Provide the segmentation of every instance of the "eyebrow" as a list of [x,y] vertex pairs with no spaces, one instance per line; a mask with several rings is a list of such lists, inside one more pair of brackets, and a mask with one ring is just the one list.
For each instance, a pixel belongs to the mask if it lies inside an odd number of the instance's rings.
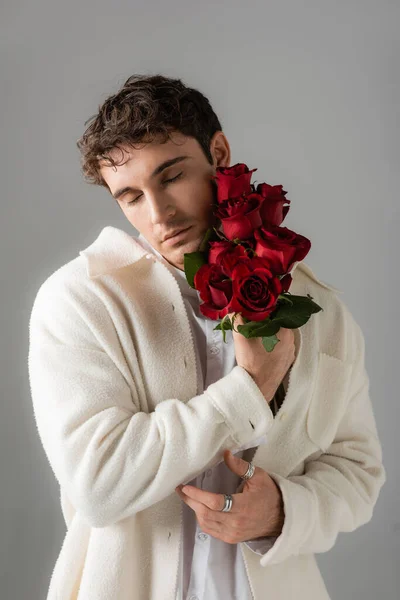
[[[158,175],[164,170],[173,165],[186,159],[191,158],[189,155],[182,155],[165,161],[156,167],[149,177],[152,179]],[[112,195],[117,201],[120,197],[128,192],[132,192],[141,191],[130,186],[126,186],[119,189]]]

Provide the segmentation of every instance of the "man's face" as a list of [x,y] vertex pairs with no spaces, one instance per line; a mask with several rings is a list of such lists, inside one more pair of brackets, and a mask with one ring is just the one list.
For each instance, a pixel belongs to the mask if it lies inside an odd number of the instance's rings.
[[[183,255],[198,250],[208,228],[216,224],[212,213],[216,198],[217,189],[215,181],[211,178],[215,175],[217,166],[229,166],[230,150],[225,135],[221,132],[216,132],[209,147],[214,159],[214,165],[210,164],[196,139],[185,136],[179,132],[174,132],[171,139],[162,145],[157,139],[147,144],[136,144],[137,149],[124,146],[123,165],[115,167],[103,165],[100,170],[105,181],[127,219],[168,262],[178,268],[184,270]],[[186,157],[167,167],[158,173],[152,174],[163,162],[179,157]],[[179,237],[165,241],[165,237],[175,231],[185,228],[189,229]],[[120,163],[121,154],[118,150],[111,155]],[[176,181],[167,181],[176,177]]]

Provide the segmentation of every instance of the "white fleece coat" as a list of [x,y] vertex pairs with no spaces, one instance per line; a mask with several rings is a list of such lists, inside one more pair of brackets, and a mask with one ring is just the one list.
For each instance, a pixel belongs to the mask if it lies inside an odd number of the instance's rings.
[[240,543],[254,600],[330,599],[314,555],[331,549],[339,532],[351,532],[369,521],[386,475],[369,392],[369,379],[365,367],[365,346],[362,331],[335,288],[318,280],[304,261],[295,265],[290,293],[311,296],[323,309],[295,332],[298,354],[290,372],[286,399],[275,417],[251,376],[239,365],[196,397],[196,367],[194,343],[179,286],[166,266],[153,260],[128,232],[107,225],[89,247],[49,276],[37,292],[30,317],[28,366],[34,413],[41,442],[60,488],[60,496],[67,532],[51,578],[47,600],[175,600],[181,531],[182,503],[174,488],[223,459],[223,451],[247,444],[268,433],[268,441],[255,449],[253,464],[267,471],[282,490],[285,515],[283,530],[271,549],[261,556]]

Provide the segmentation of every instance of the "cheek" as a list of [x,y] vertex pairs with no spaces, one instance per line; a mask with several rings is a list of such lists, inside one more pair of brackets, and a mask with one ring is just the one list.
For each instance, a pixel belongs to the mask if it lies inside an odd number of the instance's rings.
[[180,192],[180,197],[182,202],[181,207],[188,215],[191,215],[195,218],[203,221],[208,220],[213,208],[213,190],[208,180],[196,180],[196,183],[191,182],[181,188]]
[[150,229],[150,224],[149,217],[146,215],[144,210],[140,210],[138,206],[135,209],[125,208],[123,212],[124,212],[125,216],[132,226],[136,229],[146,237],[148,237]]

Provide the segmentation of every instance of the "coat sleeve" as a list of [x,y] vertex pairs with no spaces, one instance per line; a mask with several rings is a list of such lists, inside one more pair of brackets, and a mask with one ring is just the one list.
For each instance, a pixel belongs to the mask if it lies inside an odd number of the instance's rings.
[[115,339],[116,334],[110,316],[94,293],[83,303],[67,286],[43,283],[35,298],[29,324],[29,344],[28,365],[30,388],[37,429],[46,455],[56,478],[77,511],[94,527],[104,527],[141,511],[174,493],[177,485],[190,481],[193,477],[221,461],[225,449],[234,450],[255,441],[266,434],[274,422],[272,411],[254,380],[245,369],[236,365],[230,373],[211,385],[202,393],[185,402],[178,398],[163,398],[150,413],[139,410],[136,393],[106,349],[105,339]]
[[346,408],[337,428],[334,440],[324,453],[317,458],[306,461],[304,474],[285,477],[273,472],[268,473],[280,487],[283,496],[285,517],[282,531],[271,548],[266,551],[260,559],[261,566],[277,564],[294,555],[326,552],[334,546],[339,532],[351,532],[370,521],[381,489],[386,480],[386,471],[382,463],[382,449],[379,439],[369,392],[369,379],[365,365],[365,339],[358,324],[350,314],[350,330],[355,334],[357,351],[353,366]]
[[253,541],[248,540],[243,542],[254,552],[261,555],[265,554],[273,545],[276,541],[278,539],[277,536],[266,536]]

